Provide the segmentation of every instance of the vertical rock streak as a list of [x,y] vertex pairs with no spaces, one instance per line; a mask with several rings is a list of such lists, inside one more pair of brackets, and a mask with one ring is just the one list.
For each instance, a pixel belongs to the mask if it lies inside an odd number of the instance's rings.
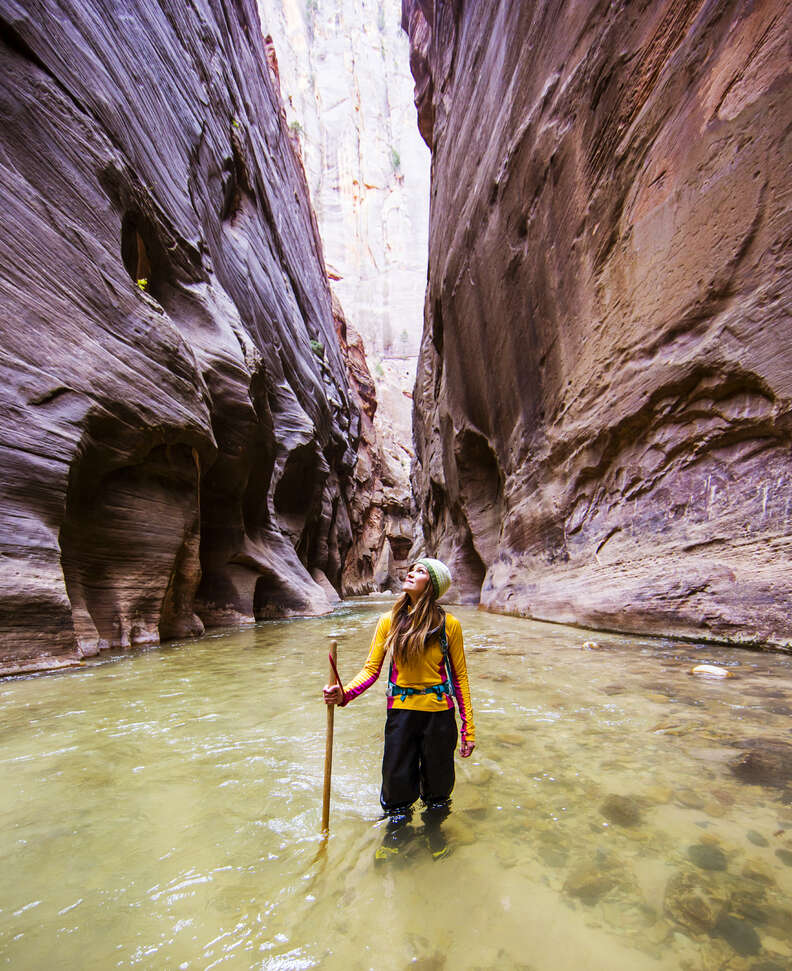
[[140,4],[2,0],[0,7],[0,177],[3,195],[3,231],[0,242],[2,324],[0,462],[0,670],[17,670],[117,647],[197,634],[207,626],[275,615],[329,611],[352,540],[350,517],[360,420],[336,334],[320,244],[301,166],[294,153],[267,60],[253,1]]
[[789,596],[792,355],[788,307],[792,286],[789,195],[792,13],[785,3],[526,4],[403,0],[403,25],[410,35],[419,129],[432,150],[430,268],[414,410],[416,449],[413,482],[429,546],[455,563],[462,593],[492,609],[596,626],[790,646]]

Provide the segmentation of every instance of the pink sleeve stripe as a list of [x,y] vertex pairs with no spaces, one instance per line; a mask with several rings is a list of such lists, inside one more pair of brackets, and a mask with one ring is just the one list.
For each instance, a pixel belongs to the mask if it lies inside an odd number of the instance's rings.
[[377,674],[370,677],[354,687],[343,690],[347,699],[351,700],[358,696],[362,693],[375,682],[378,680],[379,672]]
[[454,692],[459,710],[461,722],[461,729],[462,735],[466,736],[467,732],[467,714],[464,702],[462,690],[454,668],[453,663],[449,653],[449,666],[451,670],[451,676]]

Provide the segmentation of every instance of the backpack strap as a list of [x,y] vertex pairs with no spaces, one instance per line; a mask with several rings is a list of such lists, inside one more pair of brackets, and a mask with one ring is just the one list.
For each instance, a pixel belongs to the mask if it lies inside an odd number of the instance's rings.
[[449,651],[445,627],[445,616],[440,631],[440,638],[443,655],[443,663],[445,670],[445,680],[440,683],[423,689],[419,689],[397,685],[393,680],[393,660],[390,661],[386,693],[390,697],[398,696],[403,703],[407,697],[418,694],[428,694],[435,693],[439,702],[443,695],[453,696],[453,687],[450,676],[450,664]]

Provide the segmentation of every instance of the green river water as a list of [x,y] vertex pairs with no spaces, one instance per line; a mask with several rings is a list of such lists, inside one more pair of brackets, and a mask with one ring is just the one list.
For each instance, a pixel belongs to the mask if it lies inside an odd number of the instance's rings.
[[[326,716],[321,697],[329,638],[338,639],[341,675],[351,679],[364,660],[377,618],[391,600],[348,601],[331,617],[278,622],[97,662],[64,673],[0,681],[0,860],[0,965],[17,969],[191,968],[526,969],[533,971],[785,970],[792,967],[792,810],[787,789],[745,784],[729,768],[745,738],[791,741],[792,657],[708,646],[599,634],[452,607],[463,623],[479,745],[470,761],[458,760],[453,813],[444,825],[450,854],[435,861],[427,846],[419,813],[400,855],[382,864],[374,860],[384,832],[378,806],[385,678],[348,708],[337,712],[330,838],[323,853],[319,835]],[[725,663],[736,675],[724,681],[704,681],[688,673],[693,663]],[[590,636],[600,648],[581,647]]]

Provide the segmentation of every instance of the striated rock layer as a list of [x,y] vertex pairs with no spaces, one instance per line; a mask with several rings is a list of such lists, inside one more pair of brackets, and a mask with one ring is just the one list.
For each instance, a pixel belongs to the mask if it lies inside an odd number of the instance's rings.
[[409,489],[409,480],[389,457],[397,444],[386,447],[374,424],[377,407],[375,385],[367,366],[363,340],[346,319],[339,302],[334,295],[333,310],[339,342],[349,369],[353,398],[360,412],[360,435],[351,501],[348,505],[353,539],[344,564],[342,594],[353,596],[381,590],[400,591],[403,575],[409,565],[408,558],[415,539],[415,520],[410,514],[412,499]]
[[792,353],[791,66],[792,7],[784,2],[531,3],[403,0],[403,24],[410,34],[419,128],[433,150],[429,273],[425,327],[416,389],[414,482],[428,543],[451,562],[462,579],[457,591],[491,609],[594,626],[790,646],[792,642],[790,554]]
[[[428,232],[429,154],[415,127],[407,40],[399,25],[400,0],[381,0],[369,10],[358,0],[312,0],[298,4],[290,0],[258,0],[263,30],[275,44],[281,88],[291,132],[301,151],[333,287],[348,317],[363,338],[371,369],[380,360],[398,358],[414,367],[420,341]],[[376,375],[377,385],[385,376]]]
[[4,228],[0,238],[0,372],[0,671],[51,665],[106,649],[198,634],[207,626],[331,609],[353,537],[349,513],[361,417],[349,394],[347,370],[335,334],[330,292],[302,168],[291,146],[280,100],[269,73],[254,0],[205,0],[196,4],[1,0],[0,9],[0,181]]
[[355,533],[357,580],[348,575],[350,591],[375,581],[378,586],[399,589],[411,543],[419,532],[411,500],[410,473],[412,458],[412,395],[422,328],[428,237],[429,153],[415,126],[407,39],[400,27],[400,0],[380,0],[374,12],[362,9],[359,0],[318,0],[298,5],[289,0],[258,0],[262,29],[266,35],[271,68],[277,75],[292,138],[303,160],[333,290],[339,298],[351,328],[360,335],[376,388],[377,410],[362,417],[365,449],[372,461],[359,460],[360,476],[381,475],[381,486],[367,486],[358,496],[367,503],[362,530]]

